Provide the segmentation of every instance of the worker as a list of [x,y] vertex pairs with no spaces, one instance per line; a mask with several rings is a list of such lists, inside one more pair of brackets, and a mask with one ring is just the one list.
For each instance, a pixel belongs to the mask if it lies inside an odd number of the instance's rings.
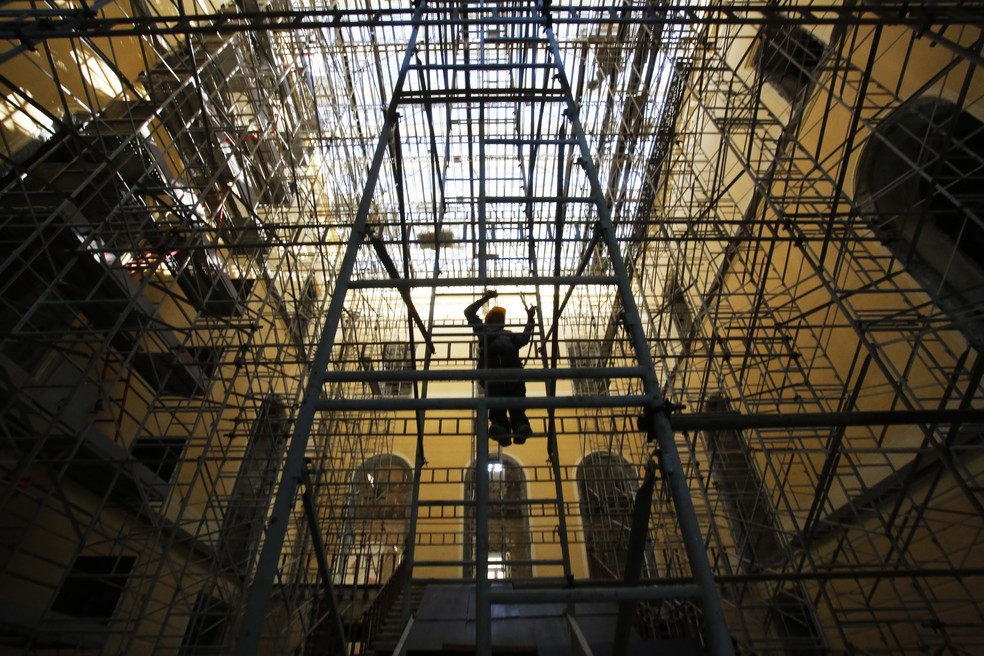
[[[479,299],[467,307],[464,312],[469,324],[478,337],[478,369],[522,368],[523,364],[519,354],[520,349],[531,341],[534,325],[536,306],[527,308],[527,322],[523,333],[517,334],[505,329],[505,309],[497,306],[488,311],[483,322],[478,315],[478,309],[488,301],[498,296],[497,291],[488,291]],[[489,408],[489,436],[503,446],[508,446],[512,443],[523,444],[532,432],[524,407],[511,406],[504,408]],[[488,397],[526,398],[526,386],[522,380],[488,380],[481,383]]]

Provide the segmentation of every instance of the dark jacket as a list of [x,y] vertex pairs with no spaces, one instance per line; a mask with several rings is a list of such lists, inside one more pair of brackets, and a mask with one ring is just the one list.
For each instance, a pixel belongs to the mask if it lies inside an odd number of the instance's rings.
[[534,328],[534,319],[530,316],[522,334],[517,334],[505,329],[502,324],[486,324],[479,318],[477,311],[482,303],[478,302],[466,307],[465,314],[469,324],[478,337],[478,368],[522,368],[522,361],[519,354],[520,349],[530,343]]

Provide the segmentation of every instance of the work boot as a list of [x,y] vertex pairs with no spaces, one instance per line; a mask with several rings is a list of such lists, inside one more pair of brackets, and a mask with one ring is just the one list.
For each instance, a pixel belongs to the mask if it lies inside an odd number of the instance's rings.
[[494,439],[502,446],[509,446],[512,442],[509,435],[509,430],[500,424],[492,423],[489,427],[488,434],[490,439]]
[[512,438],[515,444],[521,444],[525,443],[526,439],[532,434],[532,430],[530,424],[525,424],[517,427],[514,432]]

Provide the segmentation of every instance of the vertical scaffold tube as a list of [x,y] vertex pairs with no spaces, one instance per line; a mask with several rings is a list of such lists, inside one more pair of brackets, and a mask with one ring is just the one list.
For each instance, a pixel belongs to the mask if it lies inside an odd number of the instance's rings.
[[[241,656],[252,656],[258,653],[269,601],[273,595],[274,582],[278,575],[279,562],[299,484],[303,476],[307,446],[338,326],[343,312],[347,289],[354,270],[357,254],[364,238],[373,196],[396,120],[400,96],[410,68],[419,30],[420,21],[426,6],[426,0],[421,0],[414,13],[413,26],[393,93],[386,110],[383,124],[356,216],[338,273],[334,289],[313,361],[310,377],[298,413],[253,581],[243,617],[235,653]],[[321,536],[311,536],[320,541]]]
[[625,324],[638,361],[643,368],[642,383],[654,409],[654,432],[662,454],[663,473],[669,485],[685,546],[696,583],[700,589],[708,646],[712,654],[720,656],[732,656],[734,650],[715,583],[713,572],[704,547],[699,524],[676,447],[672,428],[667,415],[660,411],[664,406],[664,399],[660,390],[638,308],[632,293],[631,281],[621,253],[610,212],[579,117],[579,112],[549,20],[544,20],[544,28],[567,107],[566,111],[580,149],[581,161],[590,184],[598,216],[598,226],[607,248],[625,313]]

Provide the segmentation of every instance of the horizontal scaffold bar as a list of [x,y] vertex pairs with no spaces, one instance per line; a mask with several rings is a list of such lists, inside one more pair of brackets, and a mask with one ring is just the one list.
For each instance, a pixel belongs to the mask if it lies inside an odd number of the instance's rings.
[[565,98],[561,93],[534,89],[524,91],[504,89],[496,91],[480,90],[444,90],[428,92],[409,92],[399,95],[399,102],[404,105],[413,104],[469,104],[473,103],[512,104],[523,102],[552,103],[561,104]]
[[324,382],[379,382],[509,380],[539,381],[552,380],[596,378],[624,378],[641,376],[644,371],[643,367],[581,367],[583,368],[533,369],[515,369],[511,368],[495,369],[451,370],[433,369],[429,370],[329,371],[324,374]]
[[527,63],[505,62],[484,62],[482,63],[468,63],[464,64],[452,63],[438,63],[416,64],[410,66],[410,70],[439,71],[476,71],[499,70],[538,69],[552,69],[556,66],[551,63],[542,63],[531,62]]
[[944,409],[940,410],[865,411],[818,413],[795,413],[742,415],[734,413],[715,413],[675,414],[670,417],[671,426],[677,430],[763,429],[774,428],[857,426],[917,425],[926,424],[984,423],[984,409]]
[[517,603],[534,604],[608,601],[638,601],[655,600],[694,599],[700,597],[700,588],[696,585],[668,585],[662,586],[627,587],[597,587],[562,589],[493,589],[488,595],[493,604]]
[[498,138],[486,138],[484,143],[492,145],[575,145],[578,143],[576,139],[569,138],[565,139],[553,138],[549,138],[497,137]]
[[[0,27],[0,38],[20,41],[78,37],[83,26],[88,37],[107,36],[214,34],[329,28],[333,30],[362,27],[376,28],[414,26],[482,25],[499,26],[504,22],[503,16],[454,17],[437,12],[420,20],[412,16],[413,6],[395,8],[377,8],[368,13],[364,8],[346,10],[338,8],[269,11],[265,9],[235,13],[191,13],[181,16],[94,16],[90,7],[67,8],[45,11],[47,20],[37,20],[43,10],[33,10],[28,17],[21,8],[0,12],[6,19]],[[843,2],[797,6],[756,3],[740,6],[730,4],[716,7],[702,3],[675,5],[672,12],[653,12],[648,3],[633,7],[617,3],[618,15],[609,19],[613,24],[706,25],[895,25],[922,28],[928,25],[984,25],[984,15],[976,4],[931,2],[920,5],[900,1],[893,4],[844,6]],[[552,17],[556,24],[596,25],[598,6],[584,7],[572,5]],[[540,17],[525,16],[508,18],[508,23],[541,23]],[[935,42],[943,40],[930,33]]]
[[[592,204],[597,200],[589,196],[542,195],[487,195],[483,198],[490,203],[512,203],[516,204],[523,203],[551,203],[562,202],[566,204]],[[465,201],[470,204],[471,201]]]
[[[458,567],[465,566],[469,566],[473,567],[478,563],[473,559],[467,559],[465,560],[430,560],[414,561],[414,568],[421,568]],[[556,559],[534,560],[529,559],[525,560],[517,560],[509,559],[502,562],[511,566],[535,565],[538,566],[558,566],[562,565],[564,561]]]
[[350,282],[349,287],[357,289],[364,288],[411,287],[488,287],[508,285],[512,286],[587,285],[615,285],[618,280],[618,276],[606,276],[593,275],[589,276],[507,276],[478,278],[418,278],[406,280],[377,279],[355,280]]
[[[491,506],[505,506],[552,505],[557,505],[558,500],[554,498],[538,498],[536,499],[490,499],[487,503]],[[417,504],[422,507],[449,507],[474,506],[477,502],[473,499],[456,499],[452,500],[430,499],[422,499]]]
[[490,408],[586,408],[613,407],[642,407],[652,403],[652,398],[640,395],[633,396],[526,397],[522,398],[500,397],[469,398],[459,397],[437,398],[368,398],[346,399],[321,399],[315,404],[316,409],[323,411],[348,411],[375,410],[379,411],[438,410],[475,410],[481,403]]
[[[670,423],[674,430],[729,430],[830,427],[841,426],[936,425],[967,424],[984,424],[984,409],[947,410],[873,411],[814,413],[796,413],[742,415],[730,413],[671,414]],[[400,411],[424,409],[437,410],[475,410],[481,402],[492,408],[626,408],[639,408],[653,406],[653,398],[641,395],[615,396],[526,397],[520,398],[509,397],[392,398],[326,399],[318,401],[317,408],[323,411],[363,410]]]

